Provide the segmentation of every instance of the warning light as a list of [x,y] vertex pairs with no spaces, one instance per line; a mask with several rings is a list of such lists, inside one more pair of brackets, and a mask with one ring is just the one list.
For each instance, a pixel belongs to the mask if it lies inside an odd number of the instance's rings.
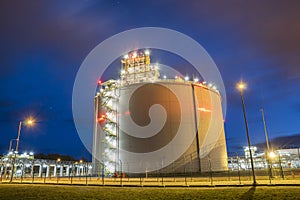
[[101,85],[102,83],[102,81],[100,80],[98,80],[98,85]]
[[98,122],[104,122],[106,118],[106,115],[105,114],[101,114],[99,118],[98,117]]

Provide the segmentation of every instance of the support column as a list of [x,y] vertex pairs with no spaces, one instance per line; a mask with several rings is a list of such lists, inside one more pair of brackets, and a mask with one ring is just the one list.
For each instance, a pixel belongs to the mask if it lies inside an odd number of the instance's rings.
[[77,177],[79,174],[79,167],[77,165],[76,172]]
[[57,175],[57,166],[55,164],[54,168],[54,172],[53,173],[55,178]]
[[46,171],[46,177],[49,177],[50,170],[50,166],[48,165],[47,164]]
[[61,165],[60,168],[60,176],[63,176],[63,167],[65,166]]
[[66,168],[66,176],[69,176],[70,166],[69,164]]
[[41,177],[42,173],[43,166],[41,164],[37,166],[39,166],[39,172],[38,177]]

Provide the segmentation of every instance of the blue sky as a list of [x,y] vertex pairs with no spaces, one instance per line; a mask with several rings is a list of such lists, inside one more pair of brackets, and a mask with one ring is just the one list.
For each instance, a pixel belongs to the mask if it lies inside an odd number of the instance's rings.
[[[252,143],[264,142],[263,126],[259,109],[264,106],[270,138],[300,134],[300,86],[300,12],[300,1],[189,1],[95,1],[91,0],[81,1],[1,1],[0,12],[0,91],[0,152],[7,152],[9,140],[17,137],[17,128],[19,121],[30,115],[35,116],[39,122],[34,128],[23,127],[20,145],[21,150],[32,150],[36,152],[69,154],[76,157],[89,156],[78,136],[73,122],[71,105],[72,89],[76,74],[83,60],[94,47],[107,38],[122,31],[134,28],[151,26],[169,28],[179,31],[193,38],[205,48],[217,65],[223,78],[227,94],[227,114],[225,124],[228,152],[240,151],[242,146],[247,144],[240,100],[234,84],[242,79],[248,83],[248,88],[245,94],[245,98],[251,138]],[[180,65],[180,72],[184,74],[190,70]],[[157,60],[165,59],[158,55]]]

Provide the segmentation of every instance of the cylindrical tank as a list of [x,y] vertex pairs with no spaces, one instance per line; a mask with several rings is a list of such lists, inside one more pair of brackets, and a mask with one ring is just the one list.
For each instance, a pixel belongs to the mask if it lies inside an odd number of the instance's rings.
[[205,85],[192,83],[187,81],[165,80],[161,80],[153,83],[138,83],[120,87],[118,89],[117,117],[116,121],[118,125],[117,156],[117,164],[122,166],[122,171],[134,173],[140,173],[161,170],[165,173],[172,172],[183,172],[187,170],[191,172],[220,171],[227,170],[227,155],[222,113],[221,98],[218,92]]

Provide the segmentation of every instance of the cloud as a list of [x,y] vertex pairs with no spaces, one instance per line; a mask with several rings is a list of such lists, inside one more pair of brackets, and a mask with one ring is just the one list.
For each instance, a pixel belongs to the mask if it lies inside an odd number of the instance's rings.
[[287,79],[296,79],[300,80],[300,22],[300,1],[240,1],[210,1],[205,3],[198,1],[190,1],[190,3],[180,4],[180,8],[187,11],[186,13],[197,19],[206,18],[213,24],[219,24],[223,29],[232,33],[239,40],[237,45],[241,45],[243,54],[247,54],[251,51],[256,52],[255,57],[269,61],[269,63],[265,63],[267,67],[278,70],[278,76]]
[[[273,138],[270,141],[271,146],[276,149],[281,148],[292,148],[299,147],[300,143],[300,134],[294,134],[292,135],[284,136]],[[266,143],[264,142],[260,143],[254,145],[257,146],[261,148],[266,148]]]

